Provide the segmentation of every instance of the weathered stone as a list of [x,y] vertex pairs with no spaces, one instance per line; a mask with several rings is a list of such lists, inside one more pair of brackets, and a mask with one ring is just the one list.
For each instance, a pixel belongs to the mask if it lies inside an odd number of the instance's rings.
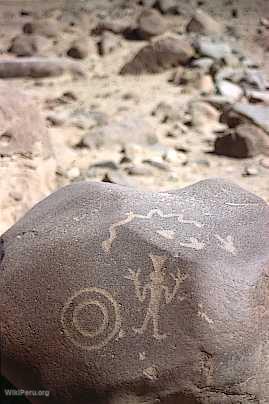
[[56,168],[56,163],[52,151],[47,131],[46,124],[40,113],[35,101],[25,94],[18,91],[10,85],[0,84],[0,190],[0,209],[1,213],[0,228],[0,234],[9,227],[39,200],[50,193],[56,186],[55,176]]
[[[21,220],[1,237],[4,254],[0,263],[1,343],[1,371],[15,385],[25,390],[50,390],[49,404],[109,404],[126,394],[124,404],[128,403],[128,393],[153,402],[211,404],[267,403],[269,399],[268,381],[269,327],[268,271],[269,263],[269,207],[262,199],[229,182],[216,179],[203,181],[183,189],[167,192],[140,192],[132,188],[100,183],[79,183],[60,190],[36,206]],[[45,403],[46,398],[31,397],[33,404]]]
[[145,119],[138,117],[129,117],[127,116],[120,119],[93,129],[84,137],[83,141],[83,145],[92,148],[99,148],[105,146],[119,145],[123,146],[131,143],[135,143],[143,145],[152,144],[156,143],[159,140],[155,134],[154,129]]
[[223,26],[209,15],[201,9],[197,9],[194,15],[186,27],[187,32],[193,32],[201,34],[212,35],[218,35],[222,34],[223,30]]
[[245,117],[253,122],[258,126],[265,130],[265,131],[269,133],[269,106],[265,105],[257,104],[237,103],[233,105],[233,110],[237,113],[244,116]]
[[0,60],[0,79],[11,78],[34,78],[55,77],[59,76],[63,74],[67,71],[80,75],[85,75],[79,64],[71,63],[67,59],[63,58],[30,57],[25,57],[23,58],[4,58]]
[[230,56],[232,53],[231,47],[225,42],[208,37],[200,37],[195,41],[194,45],[199,53],[200,53],[200,55],[209,57],[218,60],[224,59]]
[[145,9],[141,14],[138,19],[138,21],[136,31],[138,38],[144,40],[148,40],[153,37],[156,36],[164,34],[167,29],[167,23],[166,21],[158,11],[153,9]]
[[138,52],[131,60],[124,65],[120,72],[120,74],[158,73],[176,66],[187,64],[194,55],[194,50],[188,41],[175,35],[168,35],[156,40],[151,44],[147,45],[140,50]]
[[215,144],[215,153],[221,155],[237,158],[244,158],[253,157],[259,154],[264,154],[269,155],[269,139],[265,132],[259,128],[253,125],[246,124],[237,126],[235,130],[216,139]]

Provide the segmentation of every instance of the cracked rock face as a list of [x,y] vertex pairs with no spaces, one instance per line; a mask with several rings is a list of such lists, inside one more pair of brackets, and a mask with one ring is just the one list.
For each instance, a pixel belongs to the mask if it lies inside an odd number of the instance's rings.
[[76,402],[83,404],[111,403],[116,396],[126,393],[153,400],[159,398],[161,403],[224,404],[254,403],[263,404],[269,401],[268,339],[269,333],[268,300],[269,258],[269,207],[263,200],[233,184],[219,179],[212,179],[175,191],[159,193],[142,192],[126,187],[101,183],[80,183],[61,189],[37,205],[2,236],[1,253],[2,257],[0,283],[2,372],[18,388],[50,391],[50,398],[29,397],[33,403],[70,404]]
[[56,186],[55,177],[56,163],[52,151],[48,136],[45,120],[41,117],[40,112],[34,101],[30,97],[10,86],[1,83],[0,90],[0,121],[1,125],[0,136],[0,186],[1,190],[0,199],[0,208],[2,216],[0,228],[0,233],[2,233],[23,215],[30,208],[38,201],[54,190]]

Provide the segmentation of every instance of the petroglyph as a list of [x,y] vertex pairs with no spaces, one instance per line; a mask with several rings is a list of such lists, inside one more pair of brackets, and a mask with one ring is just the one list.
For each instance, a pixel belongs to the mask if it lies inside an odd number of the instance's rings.
[[179,223],[192,225],[198,228],[202,228],[203,224],[199,222],[191,220],[185,220],[182,214],[175,215],[177,214],[164,214],[161,210],[157,209],[153,209],[146,215],[137,214],[133,212],[128,212],[126,218],[116,223],[112,224],[109,228],[109,238],[102,242],[102,249],[107,253],[109,252],[112,246],[113,241],[117,238],[117,228],[131,222],[135,219],[151,219],[155,215],[156,215],[162,218],[177,218]]
[[158,378],[158,371],[156,367],[152,366],[153,367],[149,367],[143,370],[143,375],[147,377],[149,380],[154,381],[152,380],[157,380]]
[[180,242],[179,244],[184,247],[193,249],[197,250],[201,250],[205,248],[205,243],[201,242],[200,242],[195,238],[191,237],[189,243],[184,243]]
[[215,238],[220,241],[220,248],[224,249],[225,250],[233,255],[237,255],[237,250],[234,244],[234,241],[232,236],[230,235],[227,236],[226,239],[223,238],[217,234],[215,234]]
[[182,275],[179,269],[176,276],[170,272],[170,276],[175,280],[175,285],[171,293],[165,283],[165,274],[163,270],[163,267],[167,257],[163,256],[150,255],[154,270],[150,274],[150,281],[143,286],[141,284],[139,279],[141,271],[139,268],[136,272],[129,269],[129,275],[125,276],[125,278],[131,280],[134,284],[136,297],[142,304],[146,299],[147,295],[149,295],[149,302],[147,312],[143,323],[140,328],[133,328],[134,332],[143,335],[152,321],[153,326],[153,337],[158,340],[166,339],[167,335],[165,334],[161,334],[159,330],[159,319],[162,302],[164,297],[166,305],[167,304],[171,303],[175,297],[179,289],[180,285],[187,277],[186,275]]
[[204,311],[203,306],[202,304],[198,304],[198,306],[200,310],[198,312],[198,316],[203,319],[208,323],[211,325],[214,324],[214,321],[210,318],[209,317]]
[[146,353],[144,352],[139,352],[139,359],[140,361],[144,361],[146,358]]
[[[107,345],[111,339],[112,339],[119,333],[121,325],[120,311],[119,306],[110,293],[103,289],[93,287],[91,288],[83,289],[74,294],[67,302],[64,307],[62,313],[61,320],[64,332],[69,339],[79,348],[91,351],[100,349]],[[91,316],[91,310],[94,310],[94,314]],[[96,315],[96,309],[99,315]]]
[[158,230],[157,233],[158,234],[165,238],[169,240],[173,240],[175,237],[175,232],[172,230]]

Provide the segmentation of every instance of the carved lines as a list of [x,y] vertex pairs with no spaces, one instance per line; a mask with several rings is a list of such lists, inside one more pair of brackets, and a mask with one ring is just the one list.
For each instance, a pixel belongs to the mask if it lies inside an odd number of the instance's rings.
[[[199,222],[191,220],[185,220],[182,214],[177,215],[173,214],[164,214],[161,210],[157,209],[153,209],[146,215],[137,214],[133,212],[129,212],[127,215],[127,218],[120,221],[111,225],[109,228],[109,233],[110,235],[108,239],[102,242],[102,246],[103,250],[107,253],[109,252],[112,246],[113,241],[116,239],[117,235],[117,228],[131,222],[136,218],[141,219],[150,219],[154,216],[152,215],[157,215],[162,218],[177,218],[178,222],[184,224],[188,224],[196,226],[198,228],[202,228],[203,224]],[[173,237],[172,232],[170,236],[171,237]]]
[[[74,294],[67,302],[64,307],[62,313],[61,320],[64,332],[77,347],[90,351],[101,349],[113,339],[120,330],[121,324],[120,309],[118,304],[109,292],[103,289],[93,287],[91,288],[83,289]],[[102,318],[102,320],[94,315],[91,316],[87,315],[87,324],[83,324],[83,311],[88,311],[92,309],[97,309]],[[101,322],[99,324],[95,324],[96,320]]]

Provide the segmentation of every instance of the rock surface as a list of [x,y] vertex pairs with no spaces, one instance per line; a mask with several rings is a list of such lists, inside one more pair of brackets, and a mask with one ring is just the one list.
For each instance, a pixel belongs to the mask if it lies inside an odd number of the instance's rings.
[[223,28],[221,24],[219,23],[213,18],[201,9],[197,9],[194,15],[190,21],[187,25],[186,30],[189,32],[199,33],[200,34],[219,35],[223,32]]
[[0,208],[1,212],[0,233],[4,231],[16,221],[39,200],[50,193],[56,186],[55,174],[56,168],[56,164],[51,147],[45,122],[41,116],[38,108],[30,97],[12,87],[0,84],[0,124],[1,128],[0,137]]
[[122,67],[120,74],[127,74],[156,73],[158,73],[179,65],[183,65],[189,62],[194,55],[194,51],[190,44],[187,40],[182,39],[178,36],[171,35],[158,39],[151,44],[144,47],[127,63]]
[[54,58],[32,57],[17,58],[4,58],[0,60],[0,78],[4,79],[15,78],[34,78],[55,77],[63,75],[65,72],[70,71],[79,74],[83,75],[83,71],[81,70],[80,66],[70,62],[64,58]]
[[96,183],[82,183],[64,188],[37,205],[21,220],[1,237],[0,287],[1,317],[1,364],[3,374],[19,388],[50,391],[49,399],[32,397],[32,403],[69,404],[108,404],[112,398],[129,392],[154,401],[211,404],[267,403],[269,399],[268,347],[269,327],[268,273],[269,261],[269,207],[262,199],[226,181],[215,179],[203,181],[182,189],[163,193],[143,192],[115,185]]
[[215,142],[215,153],[219,155],[223,155],[231,157],[240,158],[246,158],[253,157],[257,155],[262,154],[269,155],[269,138],[263,130],[253,125],[249,124],[242,124],[238,126],[234,131],[217,138]]

